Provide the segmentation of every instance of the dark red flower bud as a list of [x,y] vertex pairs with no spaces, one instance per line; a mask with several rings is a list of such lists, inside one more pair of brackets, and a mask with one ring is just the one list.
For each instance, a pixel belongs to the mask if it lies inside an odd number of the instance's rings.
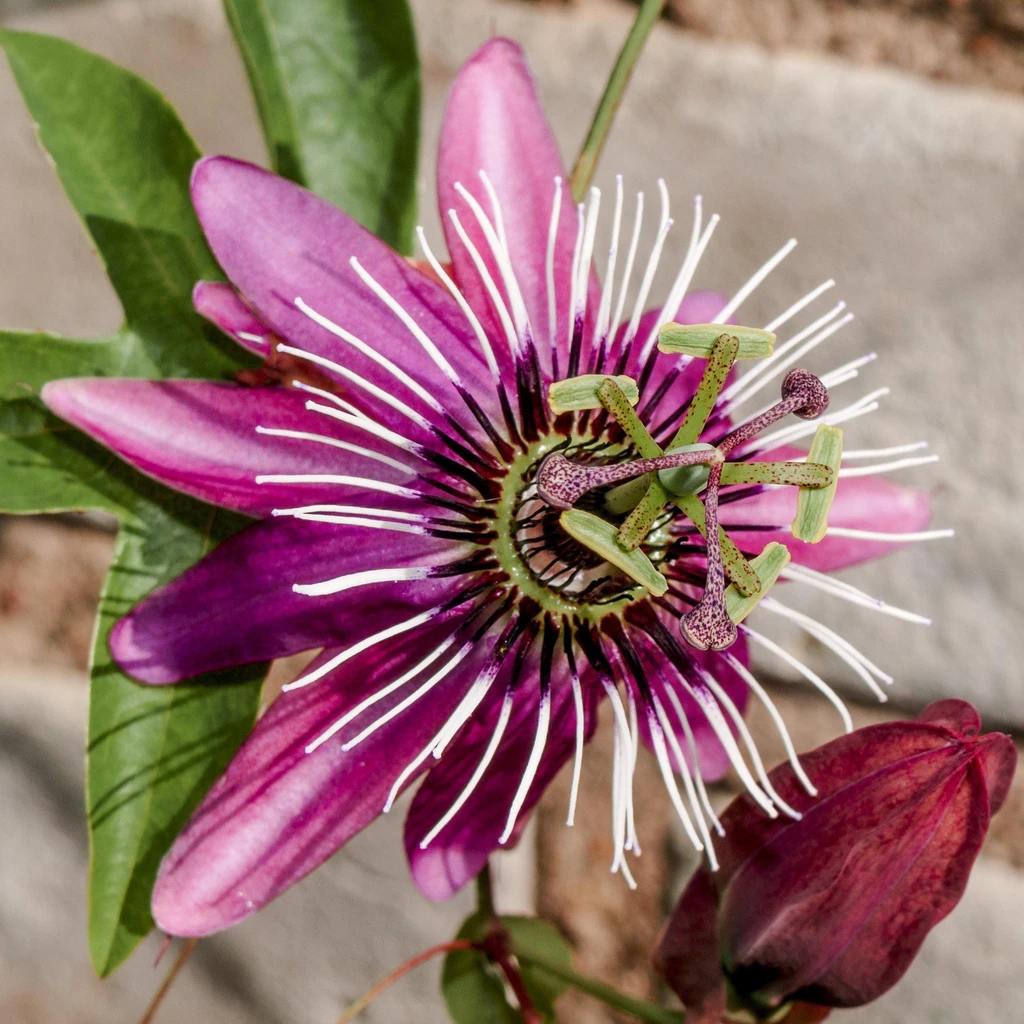
[[722,868],[714,874],[702,867],[690,882],[668,926],[657,955],[659,968],[690,1010],[687,1023],[719,1021],[728,1003],[766,1021],[788,1003],[796,1004],[787,1021],[822,1019],[815,1007],[850,1007],[870,1002],[893,986],[909,967],[929,930],[951,911],[961,897],[991,817],[1005,799],[1016,764],[1016,749],[1007,735],[979,735],[979,713],[967,702],[949,699],[929,706],[916,721],[869,726],[821,747],[800,759],[819,794],[809,797],[787,763],[770,774],[780,796],[803,814],[800,820],[768,819],[747,795],[736,799],[722,817],[727,837],[716,845]]

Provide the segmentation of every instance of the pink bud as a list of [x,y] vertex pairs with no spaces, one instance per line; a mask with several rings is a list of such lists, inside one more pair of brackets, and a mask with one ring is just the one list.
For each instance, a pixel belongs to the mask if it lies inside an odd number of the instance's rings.
[[905,973],[928,933],[958,903],[993,814],[1004,802],[1016,764],[1016,750],[1010,738],[997,732],[979,736],[979,713],[967,702],[950,699],[933,704],[915,720],[867,727],[820,747],[800,759],[819,795],[808,796],[787,763],[771,773],[778,794],[802,813],[801,820],[768,819],[747,795],[735,799],[722,818],[727,837],[716,845],[722,868],[715,874],[702,867],[688,885],[657,951],[659,968],[691,1012],[687,1022],[718,1021],[729,1002],[767,1020],[789,1001],[800,1004],[793,1013],[802,1020],[814,1019],[814,1007],[850,1007],[870,1002],[889,989]]

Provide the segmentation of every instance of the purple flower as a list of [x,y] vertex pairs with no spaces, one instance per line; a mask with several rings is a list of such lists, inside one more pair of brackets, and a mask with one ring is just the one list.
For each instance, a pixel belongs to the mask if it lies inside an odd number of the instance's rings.
[[[638,381],[640,415],[659,454],[683,422],[740,461],[806,457],[788,445],[816,428],[802,422],[756,438],[751,431],[781,412],[745,420],[735,410],[846,322],[839,306],[802,329],[745,377],[719,379],[705,414],[688,413],[694,393],[709,395],[704,360],[658,354],[658,327],[668,321],[725,323],[790,244],[729,299],[688,287],[718,219],[704,223],[698,199],[688,253],[661,308],[644,312],[671,220],[663,182],[648,255],[641,251],[642,197],[630,227],[618,181],[602,287],[594,270],[600,193],[574,207],[554,140],[518,47],[495,39],[468,62],[453,87],[441,138],[438,181],[450,266],[440,263],[420,231],[428,275],[327,203],[258,167],[221,157],[202,160],[193,177],[194,204],[210,245],[233,285],[199,283],[196,308],[247,348],[273,358],[271,377],[288,383],[255,388],[232,383],[80,379],[52,383],[43,394],[50,407],[143,471],[184,493],[261,519],[135,608],[114,630],[110,645],[119,665],[141,681],[165,685],[217,668],[323,648],[315,662],[269,709],[165,858],[153,899],[157,923],[169,933],[199,936],[237,922],[311,871],[425,775],[407,817],[406,844],[413,875],[428,897],[446,899],[476,874],[496,847],[514,842],[546,785],[567,761],[578,765],[602,699],[611,700],[616,724],[614,808],[615,867],[630,878],[626,850],[636,851],[631,782],[638,737],[652,747],[694,842],[709,849],[713,817],[702,783],[736,764],[767,815],[786,809],[771,792],[741,717],[750,691],[769,701],[747,668],[746,641],[772,643],[743,624],[723,640],[692,619],[686,642],[678,624],[696,607],[718,613],[750,568],[729,538],[751,557],[782,538],[793,555],[782,575],[855,602],[904,615],[823,574],[891,550],[928,523],[928,498],[868,474],[840,482],[822,543],[795,541],[789,531],[802,499],[795,489],[735,481],[751,471],[709,468],[706,498],[678,496],[729,531],[710,551],[693,519],[656,504],[613,564],[592,532],[624,528],[651,478],[611,513],[609,487],[592,490],[567,514],[541,498],[534,480],[543,459],[555,451],[588,470],[621,463],[633,452],[623,441],[632,408],[556,412],[547,401],[551,384],[588,373]],[[880,670],[823,626],[800,621],[874,684]],[[832,282],[826,282],[774,319],[772,332],[800,315]],[[839,423],[875,408],[870,395],[830,416]],[[866,356],[823,378],[832,387],[855,377]],[[575,515],[592,533],[582,538],[562,527]],[[813,465],[801,471],[832,481],[833,470]],[[761,605],[796,615],[767,597]]]
[[809,796],[788,764],[770,773],[774,787],[804,813],[800,821],[768,820],[746,795],[737,798],[721,816],[728,836],[720,846],[721,868],[713,875],[702,867],[691,880],[668,926],[658,952],[658,967],[687,1005],[687,1021],[719,1022],[728,1007],[748,1015],[729,1019],[778,1019],[785,1003],[808,1003],[784,1020],[822,1019],[816,1008],[858,1006],[878,998],[905,974],[930,930],[958,904],[992,816],[1005,800],[1017,762],[1016,748],[1008,735],[981,734],[978,712],[963,700],[932,703],[915,721],[876,725],[828,743],[801,758],[803,767],[818,788],[817,798]]

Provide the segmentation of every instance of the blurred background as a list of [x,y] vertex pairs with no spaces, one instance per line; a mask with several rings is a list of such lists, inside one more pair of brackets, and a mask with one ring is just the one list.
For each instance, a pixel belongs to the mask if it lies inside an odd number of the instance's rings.
[[[741,321],[760,324],[828,276],[858,317],[810,368],[824,370],[868,351],[878,352],[857,393],[888,386],[879,413],[850,426],[848,446],[874,448],[927,438],[943,461],[908,472],[904,482],[935,491],[935,525],[956,527],[956,539],[921,544],[847,576],[870,593],[934,618],[929,629],[818,600],[813,610],[896,676],[891,702],[882,709],[822,647],[769,621],[757,624],[849,696],[857,724],[911,714],[936,697],[958,695],[977,703],[987,724],[1023,736],[1024,576],[1017,522],[1024,480],[1024,403],[1017,360],[1024,347],[1024,0],[669,0],[665,21],[654,32],[610,141],[597,182],[652,190],[661,176],[684,211],[697,191],[723,220],[695,285],[732,292],[791,235],[801,244],[741,310]],[[103,519],[0,519],[0,1021],[6,1024],[86,1024],[137,1019],[163,973],[152,969],[155,937],[112,979],[99,983],[89,968],[85,932],[87,841],[81,792],[90,624],[113,539]],[[407,880],[398,815],[391,815],[253,920],[201,945],[158,1018],[165,1023],[323,1024],[399,961],[453,934],[470,904],[429,905]],[[608,874],[610,739],[605,730],[587,752],[578,827],[563,828],[568,780],[552,786],[520,851],[499,858],[499,909],[540,912],[557,922],[577,947],[577,967],[638,994],[658,995],[646,963],[670,904],[694,863],[673,827],[655,764],[642,753],[636,783],[643,847],[636,895]],[[264,159],[243,71],[217,0],[0,0],[0,24],[63,35],[141,73],[169,96],[205,151]],[[626,0],[413,0],[426,78],[422,219],[436,239],[432,165],[444,96],[458,65],[492,34],[510,34],[526,48],[568,162],[575,155],[633,11]],[[999,815],[961,906],[929,939],[909,975],[875,1006],[835,1017],[852,1022],[944,1024],[1008,1021],[1024,1002],[1024,777]],[[99,336],[118,326],[119,306],[41,151],[5,65],[0,76],[0,325]],[[774,660],[757,663],[802,750],[824,742],[841,728],[834,711]],[[443,1022],[435,964],[404,981],[366,1013],[366,1022]],[[559,1019],[571,1024],[603,1024],[617,1019],[599,1005],[571,994],[559,1004]],[[768,723],[755,713],[751,724],[772,764],[781,754]]]

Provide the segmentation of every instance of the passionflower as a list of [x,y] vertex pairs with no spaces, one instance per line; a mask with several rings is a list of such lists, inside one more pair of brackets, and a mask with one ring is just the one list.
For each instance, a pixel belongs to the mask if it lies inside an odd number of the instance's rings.
[[702,867],[691,879],[657,951],[659,968],[687,1005],[687,1019],[710,1023],[722,1020],[821,1020],[823,1008],[858,1006],[878,998],[905,974],[930,930],[957,906],[991,819],[1005,801],[1018,757],[1011,737],[997,733],[981,734],[979,713],[963,700],[932,703],[916,720],[867,727],[819,747],[800,760],[819,790],[816,799],[808,794],[788,764],[771,772],[773,786],[803,812],[800,820],[768,820],[747,796],[738,797],[721,816],[727,835],[720,845],[721,869],[713,875]]
[[[596,260],[601,194],[575,206],[529,71],[516,45],[494,39],[469,61],[453,86],[441,135],[438,182],[449,263],[443,263],[419,230],[424,263],[413,265],[314,194],[254,166],[221,156],[200,161],[191,182],[198,219],[231,284],[199,283],[196,309],[274,366],[265,388],[222,382],[73,379],[48,385],[45,402],[137,468],[190,495],[259,518],[117,623],[111,649],[123,669],[149,684],[169,684],[216,668],[323,649],[267,711],[163,862],[154,897],[155,920],[169,933],[199,935],[225,927],[260,907],[321,863],[425,774],[407,817],[406,844],[414,878],[427,896],[446,899],[478,872],[494,849],[515,840],[548,782],[571,758],[578,782],[581,752],[606,697],[617,729],[613,801],[614,868],[630,878],[626,851],[637,852],[631,779],[640,738],[650,744],[693,842],[714,857],[705,782],[734,764],[767,816],[787,809],[771,788],[741,717],[749,692],[772,705],[747,666],[748,639],[791,657],[741,620],[755,603],[796,619],[877,688],[882,671],[825,627],[764,594],[779,575],[864,605],[903,614],[824,575],[926,534],[928,499],[874,476],[893,464],[839,468],[836,434],[826,435],[809,457],[790,443],[875,409],[877,391],[814,421],[763,429],[790,413],[821,414],[830,389],[854,378],[869,355],[818,378],[795,365],[848,321],[841,303],[773,348],[774,332],[793,322],[833,284],[830,280],[793,302],[762,330],[728,326],[742,303],[795,243],[789,242],[729,298],[689,288],[719,218],[704,221],[698,199],[688,249],[660,308],[646,310],[672,220],[663,182],[650,252],[641,252],[645,210],[642,193],[628,228],[622,181],[616,183],[606,260]],[[746,418],[736,410],[782,378],[782,400]],[[743,377],[733,371],[738,356],[767,355]],[[801,667],[811,681],[842,705],[821,679]]]

